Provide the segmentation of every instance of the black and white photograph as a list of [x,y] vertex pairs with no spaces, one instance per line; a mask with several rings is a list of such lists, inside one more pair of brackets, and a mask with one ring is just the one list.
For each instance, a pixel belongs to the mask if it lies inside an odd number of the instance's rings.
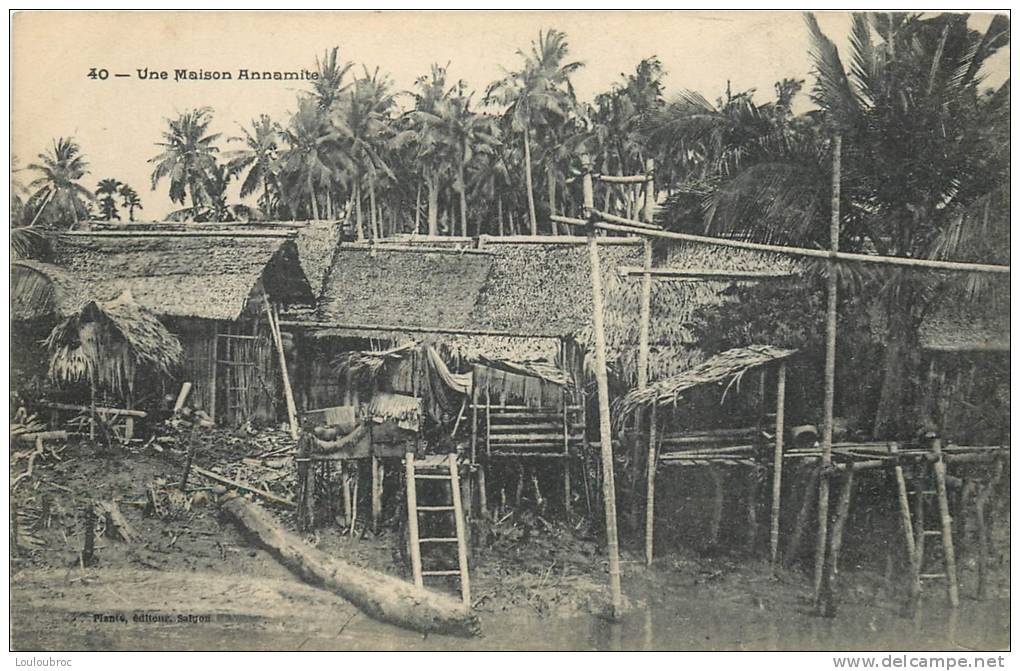
[[[1011,646],[1010,257],[1010,12],[789,10],[10,10],[9,433],[9,655],[16,665],[97,667],[86,652],[584,652],[744,653],[727,662],[787,668],[1007,668]],[[706,669],[724,654],[667,662]],[[136,670],[158,656],[122,658]]]

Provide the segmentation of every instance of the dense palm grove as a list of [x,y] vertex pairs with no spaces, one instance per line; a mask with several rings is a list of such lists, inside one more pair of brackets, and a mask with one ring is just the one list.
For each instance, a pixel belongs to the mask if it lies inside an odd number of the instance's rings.
[[[842,137],[841,249],[899,256],[1008,263],[1008,217],[994,215],[1008,211],[1010,81],[992,89],[982,85],[986,59],[1009,44],[1009,20],[997,15],[982,34],[969,28],[967,15],[855,14],[846,61],[810,14],[805,19],[812,46],[813,82],[784,78],[765,102],[757,91],[732,91],[727,83],[715,103],[693,90],[666,96],[663,63],[651,56],[590,102],[577,100],[570,77],[585,65],[572,60],[566,34],[543,30],[501,79],[479,92],[449,78],[447,68],[436,63],[407,91],[398,91],[385,73],[344,62],[337,47],[315,59],[316,78],[288,120],[259,116],[232,138],[213,132],[214,110],[200,107],[167,121],[152,164],[151,188],[168,188],[171,201],[180,206],[167,218],[190,221],[346,219],[359,240],[410,232],[444,235],[557,234],[550,213],[580,216],[579,153],[589,154],[598,173],[618,175],[642,174],[647,159],[655,159],[659,223],[668,228],[803,246],[828,246],[834,136]],[[990,288],[973,278],[958,280],[884,271],[877,277],[846,269],[845,315],[861,296],[878,297],[888,336],[875,429],[899,424],[910,406],[909,373],[920,323],[945,291],[958,290],[971,297]],[[68,229],[89,218],[133,220],[142,203],[133,188],[104,177],[93,192],[83,185],[89,165],[74,139],[60,138],[27,169],[36,179],[11,191],[13,224]],[[627,188],[608,186],[596,193],[597,207],[636,216],[638,200]],[[743,321],[743,332],[756,336],[752,322],[772,319],[780,310],[760,311]],[[777,324],[761,324],[757,332],[776,340]],[[821,330],[804,327],[799,339],[817,338]],[[766,297],[769,301],[801,300],[791,295]],[[744,304],[761,306],[752,294]],[[812,105],[796,104],[805,95]]]

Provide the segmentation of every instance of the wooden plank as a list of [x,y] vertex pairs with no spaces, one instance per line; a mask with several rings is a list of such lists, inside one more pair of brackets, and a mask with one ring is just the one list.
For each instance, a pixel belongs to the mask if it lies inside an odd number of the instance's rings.
[[[143,411],[117,408],[95,406],[94,411],[100,415],[113,414],[125,416],[144,418],[147,417],[147,413]],[[93,411],[92,406],[79,405],[53,402],[43,401],[37,404],[50,409],[81,411]]]

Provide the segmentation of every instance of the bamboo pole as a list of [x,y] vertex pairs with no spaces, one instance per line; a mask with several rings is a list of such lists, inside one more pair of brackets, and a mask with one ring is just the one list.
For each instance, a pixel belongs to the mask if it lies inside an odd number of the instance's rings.
[[932,451],[936,458],[933,469],[935,477],[941,526],[941,534],[947,579],[948,595],[951,607],[955,608],[959,606],[959,592],[955,550],[952,533],[952,520],[948,504],[947,491],[946,464],[942,459],[941,448],[941,438],[935,437],[932,443]]
[[382,461],[374,454],[371,458],[372,494],[371,500],[372,510],[372,523],[374,532],[378,533],[379,529],[379,525],[382,515],[383,485],[383,481],[384,475]]
[[770,528],[770,560],[774,570],[778,564],[778,555],[780,524],[783,454],[785,431],[786,361],[779,363],[777,378],[775,436],[772,488],[772,498]]
[[703,280],[707,281],[748,280],[785,279],[794,276],[794,273],[769,271],[753,271],[705,269],[681,269],[663,268],[649,269],[630,266],[621,266],[616,270],[619,275],[626,278],[651,276],[658,280]]
[[[595,374],[597,382],[603,480],[603,492],[605,512],[610,584],[612,603],[612,618],[618,618],[622,610],[622,598],[615,493],[615,485],[606,354],[606,341],[604,319],[604,302],[598,245],[595,232],[592,228],[588,233],[588,243],[593,300],[592,310],[595,339]],[[590,160],[586,154],[582,158],[584,208],[589,211],[593,206],[593,191]]]
[[583,220],[571,220],[561,217],[556,218],[561,223],[586,226],[591,225],[601,230],[651,236],[656,238],[789,255],[849,262],[860,262],[889,265],[918,269],[999,274],[1010,274],[1011,266],[1002,265],[944,261],[843,252],[834,252],[817,249],[793,247],[751,242],[667,231],[638,221],[594,211],[600,217],[626,223],[610,223],[606,221],[597,221],[592,224]]
[[405,473],[406,495],[410,549],[414,584],[419,587],[424,587],[421,559],[421,550],[419,542],[418,517],[414,460],[416,455],[412,452],[407,452],[405,456]]
[[[913,531],[908,494],[903,468],[899,459],[897,459],[894,466],[894,470],[902,531],[903,531],[910,569],[910,601],[912,605],[920,594],[919,563]],[[889,449],[891,454],[897,454],[899,445],[892,444]]]
[[452,499],[454,510],[456,532],[458,539],[458,565],[460,573],[462,597],[464,604],[470,608],[472,602],[471,597],[469,571],[467,553],[467,531],[464,518],[464,513],[461,498],[461,492],[459,478],[459,468],[456,454],[451,453],[448,457],[450,471]]
[[849,513],[854,484],[855,470],[849,467],[845,473],[843,484],[837,506],[837,511],[833,524],[828,555],[826,580],[829,590],[833,593],[823,602],[824,614],[829,617],[835,617],[837,604],[834,595],[834,587],[838,573],[838,564],[846,522]]
[[657,467],[657,453],[656,446],[658,427],[657,404],[652,404],[649,420],[649,439],[648,443],[646,500],[645,541],[646,563],[650,567],[653,561],[654,539],[654,504],[655,482]]
[[263,291],[263,297],[268,323],[278,355],[287,408],[289,429],[292,439],[297,440],[299,435],[296,406],[291,386],[278,322],[267,294]]
[[[835,357],[837,316],[837,279],[835,261],[830,261],[828,265],[826,327],[826,341],[824,379],[822,448],[818,506],[818,529],[814,573],[814,595],[817,607],[822,600],[830,597],[823,570],[827,546],[830,469],[831,465],[833,421]],[[830,235],[830,247],[833,254],[838,253],[839,246],[840,202],[841,136],[837,134],[833,137],[832,156],[832,185]]]

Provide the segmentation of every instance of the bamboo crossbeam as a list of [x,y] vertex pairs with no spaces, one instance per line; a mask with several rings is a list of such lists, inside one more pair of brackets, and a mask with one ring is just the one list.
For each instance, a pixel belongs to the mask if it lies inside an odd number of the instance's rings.
[[376,252],[380,251],[393,252],[427,253],[431,254],[436,253],[440,254],[465,255],[496,256],[495,252],[483,249],[448,247],[437,246],[435,247],[404,245],[389,243],[385,244],[360,242],[362,243],[346,243],[341,246],[342,251],[361,251]]
[[[585,244],[586,238],[582,236],[564,235],[541,235],[537,236],[527,235],[515,235],[499,236],[481,235],[478,241],[488,247],[495,245],[504,244],[579,245]],[[640,240],[622,237],[606,237],[599,240],[599,245],[614,245],[635,246],[643,244]],[[588,221],[559,215],[554,215],[549,218],[555,222],[576,226],[588,226]]]
[[[653,231],[647,229],[647,225],[635,220],[625,220],[627,225],[604,222],[594,222],[594,226],[602,230],[652,236],[657,238],[790,255],[850,262],[860,262],[898,266],[919,269],[999,274],[1010,274],[1010,266],[1002,265],[943,261],[842,252],[831,252],[824,250],[757,243],[661,230]],[[614,215],[613,219],[625,219]]]
[[596,180],[604,183],[627,184],[645,184],[649,179],[647,175],[633,175],[627,176],[613,175],[593,174],[592,177]]
[[[555,215],[549,218],[559,223],[571,226],[588,228],[593,225],[591,221],[583,219]],[[655,231],[662,231],[660,226],[630,219],[620,218],[610,214],[608,218],[622,219],[627,222],[627,225],[644,230]],[[626,244],[620,241],[626,241],[630,238],[609,238],[607,237],[602,240],[613,240],[615,244]],[[594,213],[599,211],[592,210]]]
[[752,280],[783,279],[793,277],[794,273],[759,271],[731,271],[707,269],[682,269],[656,268],[646,269],[634,266],[620,266],[617,271],[620,276],[628,278],[638,277],[665,280],[669,279],[686,280]]
[[257,231],[203,230],[181,231],[136,230],[124,231],[104,230],[100,231],[63,231],[60,236],[83,237],[116,238],[159,237],[240,237],[292,239],[297,237],[296,231]]
[[557,336],[553,336],[507,331],[472,329],[445,328],[422,326],[366,324],[332,322],[313,320],[282,320],[278,323],[282,326],[318,329],[357,330],[437,334],[487,336],[526,338],[557,339]]

